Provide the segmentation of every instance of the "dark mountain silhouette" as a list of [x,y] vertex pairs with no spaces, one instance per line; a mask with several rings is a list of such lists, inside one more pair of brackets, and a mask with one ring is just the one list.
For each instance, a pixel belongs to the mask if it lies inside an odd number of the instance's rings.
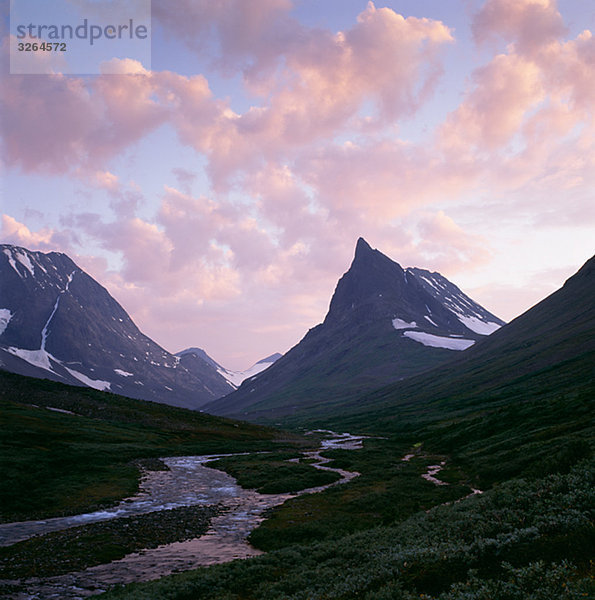
[[373,250],[361,237],[357,243],[354,259],[348,271],[339,280],[324,322],[310,330],[300,342],[265,371],[243,383],[237,391],[206,406],[205,410],[218,414],[251,419],[275,419],[331,402],[341,402],[358,397],[383,385],[414,375],[448,360],[505,323],[481,307],[440,274],[420,269],[405,269],[377,250]]

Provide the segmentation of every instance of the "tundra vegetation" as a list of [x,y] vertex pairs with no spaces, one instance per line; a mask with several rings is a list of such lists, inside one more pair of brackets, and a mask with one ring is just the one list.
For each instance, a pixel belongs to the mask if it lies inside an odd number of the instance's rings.
[[[249,536],[252,544],[267,552],[261,556],[174,575],[152,582],[117,588],[101,597],[119,599],[311,599],[536,600],[595,597],[592,549],[595,545],[592,376],[587,369],[573,375],[572,384],[530,393],[531,380],[494,395],[479,394],[473,402],[408,403],[400,412],[400,419],[388,418],[384,408],[359,419],[357,414],[336,418],[336,426],[370,435],[361,450],[327,450],[332,466],[362,473],[358,478],[320,493],[299,496],[270,511],[267,520]],[[100,392],[1,374],[2,426],[2,455],[8,468],[3,483],[5,520],[69,513],[105,505],[133,492],[138,481],[138,459],[172,455],[246,451],[252,454],[221,459],[218,466],[237,476],[242,484],[273,491],[310,487],[313,468],[306,461],[286,462],[316,443],[311,437],[282,432],[146,402],[128,400]],[[4,565],[16,575],[48,554],[50,538],[21,543],[3,553]],[[107,532],[87,530],[62,543],[74,555],[86,556],[87,548],[74,543]],[[420,477],[431,465],[445,462],[438,476],[446,485],[437,485]],[[116,535],[110,542],[125,548],[126,541]],[[47,406],[75,413],[48,411]]]

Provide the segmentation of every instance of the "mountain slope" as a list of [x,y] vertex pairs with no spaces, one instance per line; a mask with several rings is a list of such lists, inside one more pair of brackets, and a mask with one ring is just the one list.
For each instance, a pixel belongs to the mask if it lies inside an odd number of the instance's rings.
[[235,392],[206,406],[205,410],[215,414],[230,415],[253,419],[274,419],[330,402],[354,398],[388,383],[413,375],[443,362],[502,325],[502,321],[475,303],[441,275],[418,269],[404,269],[360,238],[357,243],[355,256],[350,268],[339,280],[324,322],[309,331],[302,341],[265,371],[246,382]]
[[234,389],[212,367],[202,360],[193,365],[192,372],[179,363],[177,358],[163,349],[139,330],[124,310],[106,290],[84,272],[66,255],[54,252],[46,254],[8,245],[0,245],[0,367],[21,374],[47,378],[72,384],[87,386],[145,400],[152,400],[193,409]]
[[191,347],[174,354],[180,359],[181,364],[192,370],[191,366],[195,358],[201,359],[214,367],[221,376],[225,379],[236,389],[240,386],[243,381],[254,376],[267,368],[283,356],[279,353],[275,353],[258,361],[248,369],[241,371],[234,371],[227,369],[218,363],[213,359],[201,348]]

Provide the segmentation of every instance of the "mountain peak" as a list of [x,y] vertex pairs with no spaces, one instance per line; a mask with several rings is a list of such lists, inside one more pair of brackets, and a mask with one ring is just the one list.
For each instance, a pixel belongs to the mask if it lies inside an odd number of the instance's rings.
[[377,249],[372,249],[365,239],[358,238],[355,256],[349,269],[338,281],[324,322],[311,329],[304,338],[278,361],[262,372],[250,378],[233,393],[208,405],[207,411],[222,415],[233,415],[243,418],[247,415],[266,419],[301,413],[328,403],[338,405],[348,399],[360,398],[369,391],[419,373],[450,359],[453,353],[463,351],[504,323],[484,309],[438,273],[413,268],[405,270],[397,263]]
[[401,287],[406,284],[403,270],[399,264],[393,261],[378,250],[372,249],[366,241],[360,237],[357,242],[355,256],[349,269],[340,279],[335,289],[325,321],[335,321],[351,316],[354,310],[375,310],[374,305],[378,303],[378,298],[393,298],[401,296]]
[[356,259],[360,255],[370,253],[374,251],[371,247],[363,237],[359,237],[357,241],[355,253]]
[[271,363],[275,362],[276,361],[283,356],[281,353],[277,352],[273,354],[258,361],[256,364]]

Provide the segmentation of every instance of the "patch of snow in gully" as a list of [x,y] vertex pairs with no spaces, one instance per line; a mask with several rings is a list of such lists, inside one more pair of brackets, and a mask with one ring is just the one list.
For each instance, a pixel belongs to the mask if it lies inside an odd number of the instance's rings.
[[459,338],[454,338],[439,336],[423,332],[407,331],[402,335],[429,347],[434,347],[460,351],[467,349],[475,343],[474,340],[463,339]]

